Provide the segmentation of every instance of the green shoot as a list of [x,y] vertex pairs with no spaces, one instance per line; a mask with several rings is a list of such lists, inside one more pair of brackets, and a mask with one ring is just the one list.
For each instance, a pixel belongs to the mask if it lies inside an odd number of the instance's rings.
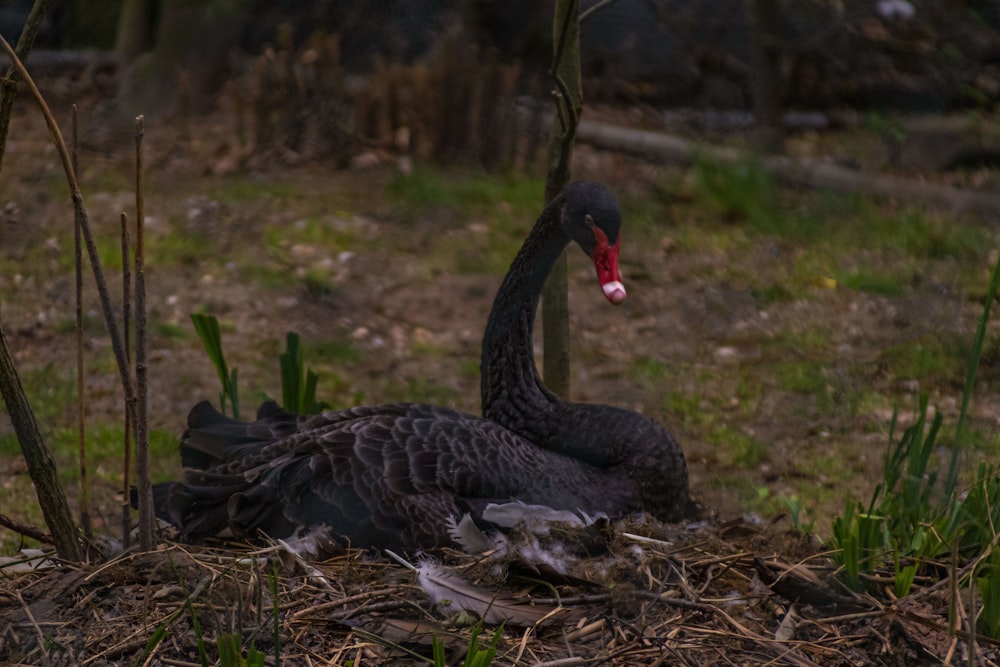
[[189,595],[185,600],[185,606],[190,616],[192,626],[195,636],[199,657],[202,667],[209,667],[209,662],[204,638],[201,629],[200,623]]
[[978,622],[980,631],[993,638],[1000,636],[1000,551],[994,550],[989,559],[983,561],[985,575],[977,578],[976,582],[978,586],[982,603],[982,608]]
[[305,368],[299,333],[289,332],[286,336],[286,350],[279,355],[282,392],[282,404],[285,410],[298,414],[314,414],[330,407],[328,403],[316,401],[316,389],[318,381],[318,375],[311,369]]
[[220,328],[216,317],[199,313],[195,313],[190,315],[196,331],[204,346],[206,351],[218,374],[222,387],[220,395],[220,410],[225,414],[227,402],[232,406],[232,416],[236,419],[240,419],[240,414],[237,382],[238,378],[237,369],[229,371],[222,348]]
[[265,655],[255,649],[252,643],[248,649],[245,658],[242,649],[242,636],[238,633],[220,634],[217,640],[220,667],[262,667],[265,663]]
[[982,314],[974,338],[949,462],[944,478],[940,481],[935,452],[941,447],[938,436],[943,422],[940,412],[928,421],[928,401],[926,396],[920,396],[916,421],[896,440],[897,413],[893,414],[883,472],[883,482],[876,486],[866,513],[860,503],[847,503],[843,515],[834,519],[832,539],[844,581],[855,590],[866,590],[866,574],[874,574],[875,568],[894,566],[894,595],[901,597],[908,594],[922,565],[952,554],[953,558],[971,559],[975,564],[974,575],[963,579],[961,585],[978,586],[981,609],[978,617],[979,629],[993,638],[1000,637],[1000,540],[996,528],[1000,515],[1000,481],[993,467],[981,463],[972,485],[964,496],[958,493],[958,463],[965,444],[965,421],[984,342],[992,304],[1000,287],[1000,264],[999,260],[993,271]]
[[483,628],[482,622],[478,622],[472,629],[472,634],[464,662],[463,663],[464,667],[489,667],[492,665],[497,652],[497,648],[500,638],[502,637],[504,625],[503,623],[496,629],[488,645],[484,648],[480,645],[479,638]]
[[956,425],[955,445],[953,449],[946,484],[946,490],[949,494],[949,499],[954,490],[955,483],[957,478],[958,456],[965,433],[965,421],[984,342],[993,302],[1000,287],[1000,261],[998,261],[992,273],[989,286],[984,303],[983,312],[977,327],[969,360],[959,415]]
[[814,532],[815,526],[815,519],[806,521],[804,517],[804,508],[799,496],[791,496],[784,499],[789,511],[793,529],[798,533],[802,535],[808,535]]
[[168,629],[166,624],[160,624],[154,631],[145,644],[142,654],[135,664],[140,665],[145,663],[147,657],[151,655],[158,645],[166,638]]

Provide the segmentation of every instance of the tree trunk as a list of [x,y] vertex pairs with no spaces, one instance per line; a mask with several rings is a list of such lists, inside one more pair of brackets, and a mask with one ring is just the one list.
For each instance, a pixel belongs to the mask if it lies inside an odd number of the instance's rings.
[[[119,84],[117,102],[123,117],[131,119],[140,114],[150,118],[186,109],[195,112],[209,111],[214,107],[219,89],[227,76],[229,57],[248,19],[248,13],[243,2],[206,2],[202,0],[172,0],[162,3],[155,27],[146,26],[150,34],[144,34],[138,24],[149,19],[141,15],[139,8],[129,7],[141,0],[129,0],[119,23],[119,42],[117,46],[121,59],[131,54],[131,60],[118,70]],[[154,43],[151,49],[137,52],[150,41]],[[135,17],[125,16],[130,9],[136,13]]]
[[779,0],[749,0],[751,6],[750,19],[753,104],[756,128],[755,145],[762,153],[772,154],[782,153],[783,131],[781,120],[782,97],[780,73],[780,17]]
[[40,504],[47,525],[53,537],[58,554],[63,559],[80,562],[82,554],[78,532],[57,474],[57,470],[40,434],[35,418],[22,387],[4,336],[0,328],[0,393],[3,397]]
[[119,71],[123,70],[133,63],[136,58],[143,53],[152,49],[154,44],[153,0],[125,0],[118,22],[115,49],[118,59]]

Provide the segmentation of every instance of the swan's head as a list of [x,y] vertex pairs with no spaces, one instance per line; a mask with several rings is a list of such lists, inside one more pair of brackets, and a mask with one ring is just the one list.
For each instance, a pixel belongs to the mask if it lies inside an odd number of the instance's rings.
[[620,247],[621,212],[617,202],[609,190],[600,184],[585,182],[573,182],[564,189],[563,196],[565,201],[562,216],[562,224],[569,237],[577,242],[594,263],[598,278],[607,299],[616,306],[626,299],[626,291],[622,283],[618,262]]

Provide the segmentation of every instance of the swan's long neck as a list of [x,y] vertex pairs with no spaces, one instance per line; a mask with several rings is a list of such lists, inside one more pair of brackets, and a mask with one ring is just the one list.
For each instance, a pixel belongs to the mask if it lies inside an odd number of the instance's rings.
[[536,369],[533,352],[533,320],[545,281],[558,257],[570,240],[559,223],[562,202],[557,200],[546,208],[515,258],[496,296],[483,339],[481,374],[482,411],[485,417],[540,444],[547,432],[547,418],[560,399],[546,389]]

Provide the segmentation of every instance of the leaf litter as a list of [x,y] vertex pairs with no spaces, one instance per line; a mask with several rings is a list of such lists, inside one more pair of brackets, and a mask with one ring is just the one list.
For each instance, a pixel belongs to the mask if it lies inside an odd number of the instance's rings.
[[263,547],[243,544],[187,545],[168,540],[154,553],[125,552],[98,564],[68,564],[2,577],[0,592],[0,660],[7,664],[92,665],[158,664],[175,665],[199,664],[199,645],[212,657],[221,636],[236,634],[244,645],[290,664],[340,665],[429,664],[435,640],[460,664],[482,617],[487,622],[477,642],[487,641],[503,623],[494,664],[543,665],[757,665],[906,665],[966,662],[970,648],[982,665],[996,661],[996,642],[949,629],[950,587],[926,583],[904,599],[892,599],[890,576],[881,594],[860,597],[840,585],[832,564],[810,539],[772,524],[707,521],[672,527],[648,522],[603,526],[601,552],[578,558],[563,578],[512,561],[499,563],[490,552],[473,555],[450,549],[422,555],[415,565],[402,566],[386,555],[351,548],[317,562],[307,561],[280,542]]

